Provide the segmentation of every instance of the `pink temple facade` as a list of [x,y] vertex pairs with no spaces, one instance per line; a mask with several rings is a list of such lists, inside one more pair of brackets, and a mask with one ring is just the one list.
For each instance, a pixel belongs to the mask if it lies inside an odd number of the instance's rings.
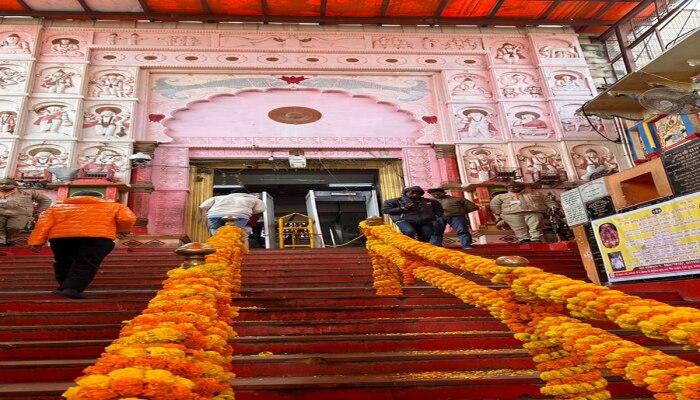
[[[263,160],[276,155],[286,157],[290,151],[303,150],[306,157],[333,160],[401,160],[405,184],[432,187],[448,182],[466,185],[489,181],[494,170],[518,168],[524,181],[531,182],[542,172],[564,172],[570,181],[589,180],[592,168],[618,170],[628,166],[621,147],[601,136],[616,137],[614,126],[600,119],[587,120],[575,111],[597,92],[576,35],[570,29],[427,29],[228,25],[215,30],[150,28],[124,29],[68,24],[57,28],[38,25],[0,25],[0,175],[26,180],[50,178],[47,168],[110,165],[117,179],[127,183],[152,182],[153,193],[132,193],[130,203],[139,216],[148,221],[148,234],[184,234],[190,163],[199,160]],[[133,169],[128,157],[136,152],[153,150],[151,168]]]

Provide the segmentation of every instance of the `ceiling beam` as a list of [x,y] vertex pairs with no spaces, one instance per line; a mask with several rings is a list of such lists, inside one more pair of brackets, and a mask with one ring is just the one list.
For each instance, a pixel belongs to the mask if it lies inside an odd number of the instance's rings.
[[617,21],[609,28],[602,34],[597,39],[602,42],[608,38],[616,33],[616,28],[620,27],[624,24],[636,17],[639,13],[655,2],[655,0],[641,0],[631,11]]
[[[266,0],[260,0],[261,10],[263,16],[267,16],[269,11],[269,9],[268,4]],[[265,21],[268,22],[270,21]]]
[[204,13],[206,14],[210,14],[211,12],[211,10],[207,0],[200,0],[200,3]]
[[146,0],[138,0],[138,1],[140,5],[144,11],[144,13],[150,13],[150,7],[149,9],[147,2],[146,4]]
[[441,0],[434,14],[433,15],[434,18],[439,18],[446,7],[449,1],[450,0]]
[[270,15],[257,16],[245,15],[210,14],[141,13],[123,12],[94,12],[52,11],[3,11],[4,16],[22,16],[41,17],[51,19],[67,19],[136,20],[179,21],[177,20],[198,21],[231,22],[246,22],[313,23],[340,24],[381,24],[404,25],[443,25],[447,26],[458,25],[498,25],[513,26],[546,25],[581,26],[613,26],[616,22],[591,19],[573,20],[569,19],[559,20],[475,17],[469,18],[375,17],[334,17]]
[[383,0],[380,12],[380,16],[383,17],[385,17],[389,6],[389,0]]
[[[612,8],[615,4],[619,2],[619,1],[612,0],[608,0],[604,6],[591,18],[594,19],[598,19],[600,18]],[[581,26],[575,30],[578,32],[580,32],[586,28],[586,26]]]
[[327,4],[327,0],[321,0],[320,7],[320,15],[321,17],[325,17],[326,16]]
[[92,11],[88,5],[86,4],[85,0],[77,0],[78,2],[81,6],[85,12],[90,12]]
[[[32,9],[26,4],[24,0],[16,0],[20,6],[22,6],[24,10],[28,11],[32,11]],[[4,14],[4,11],[3,12]]]
[[556,9],[559,5],[565,1],[566,0],[555,0],[541,16],[540,14],[540,18],[545,19],[547,19]]
[[488,18],[493,18],[497,13],[504,2],[506,0],[498,0],[494,5],[490,11],[488,15]]

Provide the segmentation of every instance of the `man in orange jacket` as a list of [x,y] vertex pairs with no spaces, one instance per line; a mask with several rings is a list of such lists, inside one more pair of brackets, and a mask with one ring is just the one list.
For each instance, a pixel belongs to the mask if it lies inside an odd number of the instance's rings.
[[54,266],[55,276],[60,286],[52,293],[75,299],[85,299],[82,293],[93,280],[102,261],[113,249],[115,245],[114,240],[117,236],[129,232],[136,220],[136,215],[127,207],[119,203],[104,201],[100,192],[88,191],[81,191],[75,193],[69,198],[47,209],[39,218],[35,227],[27,241],[32,251],[39,252],[48,239],[55,261]]

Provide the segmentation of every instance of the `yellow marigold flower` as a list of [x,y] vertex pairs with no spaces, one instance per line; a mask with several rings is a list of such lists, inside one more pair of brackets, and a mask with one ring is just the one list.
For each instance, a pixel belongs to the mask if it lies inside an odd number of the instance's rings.
[[77,384],[82,387],[93,387],[108,388],[111,381],[111,378],[105,375],[90,375],[77,379],[76,381]]
[[64,397],[68,400],[71,400],[75,399],[81,389],[81,386],[72,386],[67,389],[62,395]]
[[137,368],[124,368],[122,369],[114,370],[107,374],[111,379],[122,379],[126,378],[139,379],[143,379],[144,375],[144,370]]

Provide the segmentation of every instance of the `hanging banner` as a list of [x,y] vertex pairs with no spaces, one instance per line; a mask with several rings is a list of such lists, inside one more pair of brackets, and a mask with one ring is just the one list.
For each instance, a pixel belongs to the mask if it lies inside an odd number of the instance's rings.
[[594,221],[592,223],[595,237],[601,251],[606,272],[611,282],[625,281],[694,274],[700,274],[700,193],[677,198],[672,200]]

